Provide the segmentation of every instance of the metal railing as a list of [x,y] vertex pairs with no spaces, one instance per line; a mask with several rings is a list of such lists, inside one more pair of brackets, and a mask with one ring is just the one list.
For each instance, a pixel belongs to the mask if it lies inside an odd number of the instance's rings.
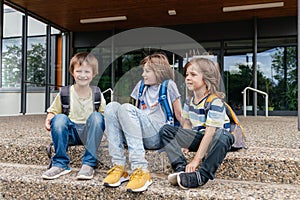
[[265,99],[265,113],[267,118],[268,116],[268,94],[265,92],[258,90],[254,88],[248,87],[247,87],[242,91],[243,97],[243,113],[245,118],[246,116],[246,106],[247,92],[245,91],[250,90],[251,90],[255,92],[259,93],[266,96]]
[[101,93],[105,94],[106,92],[110,92],[111,96],[109,97],[111,97],[111,101],[113,101],[113,98],[114,94],[113,96],[114,93],[112,89],[110,88],[107,89],[103,92]]

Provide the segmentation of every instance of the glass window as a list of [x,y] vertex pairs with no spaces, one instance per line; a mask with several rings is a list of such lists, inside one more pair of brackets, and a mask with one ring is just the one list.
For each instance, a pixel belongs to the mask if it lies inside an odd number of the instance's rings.
[[46,35],[46,24],[39,21],[31,17],[28,17],[28,35],[29,37],[32,36]]
[[258,77],[258,80],[261,86],[269,95],[269,107],[273,107],[270,109],[281,110],[290,110],[294,111],[297,110],[297,80],[297,54],[295,46],[289,46],[287,47],[276,47],[265,51],[258,54],[258,63],[261,67],[260,73]]
[[46,37],[29,37],[28,39],[27,60],[27,86],[32,87],[42,87],[45,83],[45,76],[46,56]]
[[[21,83],[21,61],[22,59],[21,54],[22,42],[21,38],[22,32],[22,15],[23,14],[8,6],[4,5],[3,22],[3,28],[2,51],[2,62],[1,73],[0,88],[19,88]],[[11,26],[12,23],[15,26]]]
[[[4,5],[3,22],[3,36],[4,38],[11,37],[20,37],[22,34],[22,18],[23,14],[20,12],[6,5]],[[13,27],[12,25],[13,23]]]
[[[252,71],[252,55],[250,54],[236,54],[238,55],[234,55],[224,56],[224,83],[226,90],[226,95],[228,103],[239,113],[239,111],[242,112],[242,109],[243,97],[241,92],[248,86],[251,86],[253,78]],[[248,95],[247,96],[247,105],[252,105],[252,94]]]

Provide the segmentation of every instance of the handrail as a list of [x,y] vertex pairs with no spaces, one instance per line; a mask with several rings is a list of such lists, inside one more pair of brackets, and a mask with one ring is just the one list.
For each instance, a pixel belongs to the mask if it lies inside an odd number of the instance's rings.
[[107,92],[110,92],[111,94],[111,101],[113,101],[113,93],[114,93],[112,89],[110,88],[106,89],[103,93],[102,91],[103,94]]
[[248,87],[247,87],[242,91],[243,97],[243,113],[245,118],[246,116],[246,94],[247,96],[246,90],[248,90],[248,89],[258,93],[262,94],[266,96],[265,101],[265,109],[266,117],[268,117],[268,94],[265,92],[258,90],[254,88]]

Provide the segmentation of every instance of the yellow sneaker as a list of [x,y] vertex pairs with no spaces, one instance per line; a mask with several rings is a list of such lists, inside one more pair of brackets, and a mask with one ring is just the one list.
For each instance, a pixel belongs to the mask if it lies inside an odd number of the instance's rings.
[[106,177],[103,181],[103,185],[109,187],[117,187],[121,185],[121,183],[122,183],[129,180],[128,172],[126,171],[125,170],[125,166],[115,165],[114,166],[114,167],[109,170]]
[[130,177],[129,182],[126,187],[126,191],[129,192],[142,192],[146,190],[147,190],[148,186],[149,186],[153,183],[152,182],[150,175],[150,172],[147,170],[143,170],[140,168],[136,168],[133,173],[132,173]]

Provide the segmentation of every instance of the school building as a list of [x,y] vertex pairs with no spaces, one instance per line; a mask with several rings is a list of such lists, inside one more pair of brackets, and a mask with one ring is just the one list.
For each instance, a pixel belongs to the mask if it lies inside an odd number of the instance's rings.
[[132,87],[140,78],[138,65],[141,59],[148,54],[159,51],[166,53],[172,66],[176,72],[176,81],[182,93],[185,93],[184,80],[182,76],[184,64],[190,59],[196,56],[207,56],[220,64],[223,81],[222,88],[226,94],[226,99],[234,108],[238,114],[257,115],[265,115],[267,110],[269,115],[298,115],[298,67],[299,60],[298,45],[298,2],[294,0],[246,0],[242,1],[232,0],[192,0],[180,1],[174,0],[158,1],[154,0],[148,1],[120,1],[116,0],[106,1],[77,1],[1,0],[1,26],[0,105],[0,115],[11,115],[44,113],[52,101],[60,86],[72,83],[68,70],[69,60],[76,52],[87,51],[94,53],[97,57],[99,62],[99,75],[94,79],[94,84],[99,85],[108,100],[112,99],[124,102],[131,101],[128,97]]

